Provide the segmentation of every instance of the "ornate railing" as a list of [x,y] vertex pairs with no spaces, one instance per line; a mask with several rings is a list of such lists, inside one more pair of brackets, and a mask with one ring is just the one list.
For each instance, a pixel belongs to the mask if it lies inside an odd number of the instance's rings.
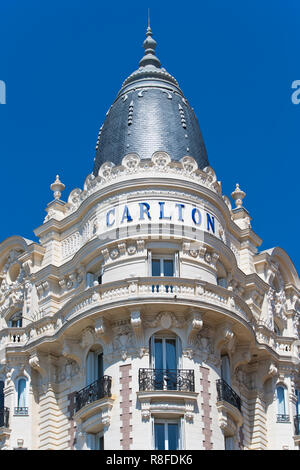
[[277,423],[286,423],[290,422],[290,416],[286,414],[277,414]]
[[139,390],[142,391],[167,390],[174,390],[181,391],[194,392],[195,388],[194,381],[194,370],[176,369],[147,369],[143,368],[139,370]]
[[295,435],[300,435],[300,415],[296,415],[294,418],[294,425],[295,431]]
[[3,407],[5,408],[0,408],[0,427],[3,427],[8,428],[9,426],[9,408]]
[[21,416],[27,416],[28,414],[28,407],[15,407],[14,410],[14,415]]
[[218,401],[225,401],[236,407],[240,412],[241,410],[241,399],[227,383],[224,379],[220,379],[218,380],[217,381],[217,391]]
[[111,380],[112,380],[110,376],[104,376],[99,379],[84,388],[76,393],[75,398],[76,407],[76,411],[79,411],[83,407],[88,404],[98,400],[105,397],[111,397]]

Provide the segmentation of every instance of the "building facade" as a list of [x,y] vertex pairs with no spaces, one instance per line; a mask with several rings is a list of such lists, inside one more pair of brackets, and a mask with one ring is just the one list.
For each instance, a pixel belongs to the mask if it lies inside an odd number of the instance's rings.
[[299,278],[294,266],[286,252],[278,247],[259,252],[261,240],[251,227],[251,217],[243,205],[245,194],[237,185],[230,197],[222,194],[222,186],[209,162],[196,116],[175,79],[162,67],[155,53],[156,44],[149,26],[144,43],[145,52],[138,69],[125,80],[99,132],[93,172],[85,178],[83,189],[72,189],[66,202],[60,198],[64,187],[58,176],[51,186],[55,198],[47,205],[44,223],[34,231],[39,241],[34,242],[15,235],[0,243],[0,449],[76,450],[89,449],[121,450],[154,449],[221,450],[298,449],[300,444],[299,303]]

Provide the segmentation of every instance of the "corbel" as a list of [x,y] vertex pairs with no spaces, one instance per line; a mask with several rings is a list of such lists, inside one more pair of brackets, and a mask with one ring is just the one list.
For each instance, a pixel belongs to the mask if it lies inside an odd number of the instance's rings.
[[188,336],[188,344],[193,344],[195,338],[203,326],[203,322],[202,313],[195,309],[191,309],[190,311],[190,315],[187,338]]

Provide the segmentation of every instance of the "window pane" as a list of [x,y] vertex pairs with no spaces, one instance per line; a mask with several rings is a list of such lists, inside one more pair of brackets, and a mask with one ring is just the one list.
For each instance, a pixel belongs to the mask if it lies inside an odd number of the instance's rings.
[[284,392],[284,388],[282,387],[277,387],[277,396],[278,410],[278,414],[282,414],[282,415],[286,414],[285,407]]
[[160,274],[160,260],[158,259],[153,259],[152,262],[152,276],[160,276],[161,272]]
[[221,361],[221,378],[227,382],[227,384],[231,386],[230,368],[230,364],[228,356],[222,356]]
[[171,450],[177,450],[179,446],[178,445],[179,440],[178,425],[177,423],[169,423],[168,426],[168,449]]
[[165,450],[165,437],[164,424],[162,423],[155,423],[154,427],[155,435],[155,449],[160,450]]
[[225,450],[233,450],[233,437],[225,437]]
[[168,369],[167,376],[167,389],[170,390],[176,390],[177,386],[177,373],[176,368],[177,370],[176,345],[176,340],[174,339],[166,339],[166,369]]
[[169,369],[175,369],[177,368],[176,357],[176,340],[174,339],[166,339],[166,368]]
[[163,367],[163,358],[162,343],[162,339],[158,338],[155,338],[154,342],[155,346],[155,354],[154,361],[156,370],[157,369],[162,369]]
[[163,389],[163,360],[162,339],[157,338],[154,340],[155,354],[154,360],[155,370],[155,376],[154,380],[155,384],[155,390],[159,390]]
[[173,260],[164,260],[163,262],[164,272],[164,276],[173,276],[174,274],[174,265]]
[[24,379],[20,379],[18,383],[18,402],[17,406],[20,407],[26,407],[25,397],[26,385],[26,380]]

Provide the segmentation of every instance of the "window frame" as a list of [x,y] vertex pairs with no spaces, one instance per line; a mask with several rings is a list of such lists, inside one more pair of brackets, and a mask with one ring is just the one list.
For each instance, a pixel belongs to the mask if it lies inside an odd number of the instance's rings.
[[[172,418],[165,419],[157,417],[154,416],[152,420],[152,434],[153,448],[154,450],[158,450],[156,446],[155,437],[155,425],[158,424],[164,424],[164,440],[165,446],[164,444],[165,449],[163,450],[183,450],[184,446],[183,445],[183,440],[184,432],[183,430],[184,422],[182,417],[176,418],[170,419]],[[178,428],[178,445],[177,449],[169,449],[169,433],[168,424],[177,424]]]
[[172,253],[158,253],[151,250],[148,252],[149,270],[149,274],[152,278],[157,276],[153,276],[153,270],[152,261],[155,260],[160,260],[160,276],[158,277],[167,277],[164,275],[163,262],[165,260],[172,260],[173,262],[173,275],[169,277],[179,277],[179,255],[178,251],[176,251]]
[[[290,417],[288,399],[288,390],[286,386],[284,384],[280,383],[280,384],[276,385],[276,397],[277,417],[277,423],[280,422],[288,422],[290,421]],[[278,396],[278,392],[279,388],[283,390],[283,410],[281,410],[281,404],[279,400],[281,398]],[[284,411],[283,413],[281,412]]]
[[[91,348],[86,355],[85,366],[85,380],[86,386],[90,385],[101,378],[104,374],[103,354],[103,350],[101,349],[94,351]],[[102,369],[103,370],[99,371],[99,356],[101,356],[102,354]],[[93,364],[88,365],[89,356],[91,357],[92,354],[93,358],[92,360]],[[90,374],[91,378],[88,378]],[[91,370],[93,367],[93,371]],[[89,375],[88,373],[89,370]]]
[[[29,412],[28,401],[29,397],[28,390],[28,379],[24,376],[19,376],[16,381],[15,384],[15,389],[16,393],[15,397],[15,401],[14,416],[28,416]],[[19,390],[20,384],[21,381],[25,380],[24,395],[24,405],[20,406],[20,401],[21,395]]]

